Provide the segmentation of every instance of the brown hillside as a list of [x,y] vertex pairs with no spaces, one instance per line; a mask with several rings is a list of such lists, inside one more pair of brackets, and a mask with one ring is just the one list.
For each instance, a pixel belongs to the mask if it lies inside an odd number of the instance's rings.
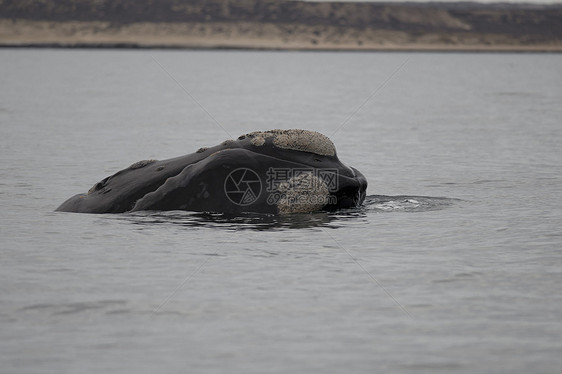
[[327,49],[459,49],[562,50],[562,5],[520,5],[461,3],[356,3],[284,1],[274,0],[191,0],[0,0],[0,45],[118,46],[209,47]]

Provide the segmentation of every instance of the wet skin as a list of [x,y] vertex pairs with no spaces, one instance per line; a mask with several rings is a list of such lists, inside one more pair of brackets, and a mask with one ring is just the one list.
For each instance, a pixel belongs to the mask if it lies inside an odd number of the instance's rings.
[[[180,210],[237,214],[248,212],[276,214],[286,212],[287,208],[272,200],[271,192],[267,192],[268,174],[272,169],[309,170],[331,170],[337,181],[337,187],[330,190],[331,199],[325,204],[303,205],[299,211],[330,210],[359,206],[364,201],[367,184],[365,177],[358,171],[341,163],[334,151],[334,155],[323,155],[309,151],[282,148],[275,144],[274,137],[266,138],[263,144],[256,145],[255,137],[248,133],[233,141],[226,141],[214,147],[201,149],[194,153],[179,157],[160,161],[151,160],[141,161],[95,184],[88,193],[74,195],[55,210],[65,212],[96,213],[121,213],[130,211],[153,210]],[[233,201],[232,193],[228,194],[231,173],[237,169],[253,171],[259,179],[259,189],[254,189],[256,195],[242,204],[238,201]],[[311,191],[296,191],[308,198]],[[241,183],[239,187],[243,189],[245,184]]]

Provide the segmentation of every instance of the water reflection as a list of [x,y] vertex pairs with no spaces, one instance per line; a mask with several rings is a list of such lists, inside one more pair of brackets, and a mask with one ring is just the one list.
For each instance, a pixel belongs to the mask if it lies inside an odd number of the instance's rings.
[[311,213],[280,215],[249,213],[241,215],[232,215],[221,213],[193,212],[183,211],[151,211],[128,213],[110,216],[114,219],[126,221],[135,225],[153,227],[159,225],[183,226],[193,228],[204,228],[234,230],[248,230],[263,231],[295,229],[306,229],[318,227],[340,228],[346,226],[346,222],[368,222],[367,216],[374,213],[395,212],[419,212],[443,209],[459,200],[439,197],[371,195],[367,197],[362,207],[331,212],[325,211]]
[[183,226],[193,228],[217,228],[231,230],[252,230],[263,231],[293,229],[305,229],[309,228],[329,226],[336,221],[349,218],[354,214],[347,214],[327,212],[318,212],[303,214],[276,215],[249,213],[237,216],[220,213],[209,213],[178,211],[160,212],[150,211],[152,212],[137,212],[120,216],[113,216],[117,219],[125,220],[134,224],[144,226],[166,225]]

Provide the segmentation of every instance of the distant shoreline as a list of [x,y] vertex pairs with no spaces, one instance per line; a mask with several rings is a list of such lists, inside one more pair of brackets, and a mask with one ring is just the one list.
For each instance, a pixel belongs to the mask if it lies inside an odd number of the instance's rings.
[[439,46],[424,47],[418,46],[400,46],[394,47],[366,49],[348,48],[344,49],[340,48],[276,48],[241,46],[240,47],[226,46],[205,47],[199,46],[152,45],[147,45],[125,44],[120,43],[114,44],[77,44],[69,45],[54,43],[26,44],[0,44],[0,49],[65,49],[88,50],[173,50],[200,51],[259,51],[282,52],[355,52],[359,53],[378,52],[396,52],[429,53],[522,53],[557,54],[562,52],[562,48],[543,48],[540,46],[521,48],[505,47],[507,48],[487,47],[478,48],[472,47],[457,47],[453,48],[446,46],[439,47]]
[[426,33],[413,36],[407,32],[392,30],[359,30],[348,27],[343,34],[337,27],[325,26],[321,28],[314,26],[298,25],[298,32],[290,32],[275,24],[232,23],[137,23],[117,26],[106,22],[62,22],[19,20],[0,20],[0,48],[67,48],[192,49],[270,50],[325,51],[367,51],[504,52],[562,52],[562,42],[556,40],[523,44],[518,38],[499,34],[480,34],[468,32],[444,33]]
[[149,0],[43,0],[39,2],[26,2],[18,0],[3,0],[0,10],[0,47],[103,48],[223,49],[269,50],[356,51],[455,51],[510,52],[562,52],[562,5],[553,5],[461,3],[405,3],[317,2],[266,0],[189,0],[163,0],[156,2]]

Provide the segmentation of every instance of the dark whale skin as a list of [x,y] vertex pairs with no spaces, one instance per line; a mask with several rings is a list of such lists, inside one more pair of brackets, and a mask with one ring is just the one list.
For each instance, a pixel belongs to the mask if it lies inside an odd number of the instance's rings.
[[[304,212],[318,210],[330,210],[360,206],[366,196],[367,180],[358,170],[349,167],[340,162],[334,148],[332,153],[321,148],[306,149],[303,145],[302,137],[312,132],[304,130],[274,130],[270,132],[251,133],[210,148],[203,148],[194,153],[179,157],[160,161],[151,160],[141,161],[104,179],[93,186],[88,193],[75,195],[60,205],[55,211],[86,213],[120,213],[132,211],[154,210],[159,211],[179,210],[236,214],[250,212],[275,214],[289,212]],[[265,190],[267,173],[270,168],[296,169],[337,170],[337,189],[329,191],[333,198],[321,206],[317,204],[298,206],[296,210],[286,204],[276,204],[271,202],[271,193]],[[245,205],[235,204],[225,193],[225,181],[230,173],[240,168],[249,169],[258,174],[262,187],[260,193],[251,204]],[[291,149],[277,144],[277,134],[285,134],[285,131],[299,131],[300,145]]]

